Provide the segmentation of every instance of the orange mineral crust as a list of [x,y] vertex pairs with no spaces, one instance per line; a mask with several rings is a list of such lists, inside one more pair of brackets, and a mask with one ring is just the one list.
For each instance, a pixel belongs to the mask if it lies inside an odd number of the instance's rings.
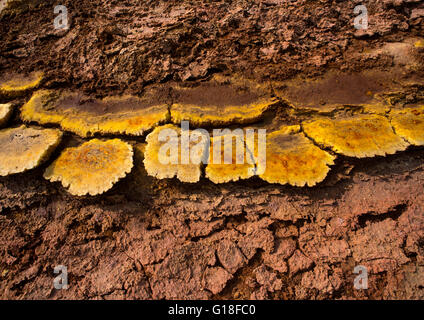
[[305,134],[316,142],[320,146],[331,149],[335,152],[346,156],[360,158],[379,156],[383,156],[405,150],[410,145],[400,137],[395,134],[389,120],[383,116],[372,114],[360,114],[352,116],[343,116],[335,118],[317,118],[313,120],[306,121],[302,124]]
[[58,130],[54,129],[43,129],[27,127],[23,125],[16,128],[11,128],[0,130],[0,176],[6,176],[11,174],[20,173],[35,168],[44,162],[51,154],[60,142],[63,134]]
[[141,98],[133,96],[114,96],[105,98],[100,100],[94,99],[89,99],[81,94],[73,92],[58,92],[42,90],[34,93],[30,101],[23,106],[21,116],[24,121],[31,122],[37,122],[41,124],[56,124],[61,126],[64,130],[73,132],[83,137],[92,136],[96,134],[101,135],[116,135],[121,134],[137,136],[143,135],[146,131],[161,123],[166,121],[169,117],[168,106],[164,103],[155,103],[153,96],[146,96]]
[[190,133],[190,137],[183,146],[182,129],[171,124],[167,124],[156,128],[147,136],[146,140],[147,144],[144,154],[144,163],[147,173],[151,176],[161,179],[178,177],[176,178],[183,182],[194,183],[199,181],[201,176],[201,166],[206,156],[209,144],[209,139],[207,135],[200,133],[195,135]]
[[103,141],[97,139],[93,139],[77,147],[66,148],[59,157],[45,170],[44,177],[52,182],[61,181],[63,186],[72,194],[77,196],[102,194],[112,188],[115,183],[120,179],[125,177],[131,170],[133,166],[133,149],[131,145],[119,139]]
[[[284,126],[279,130],[268,134],[266,144],[266,154],[258,153],[255,151],[258,163],[258,174],[264,180],[270,183],[288,184],[301,187],[306,185],[313,186],[324,180],[330,170],[329,166],[334,164],[335,157],[327,152],[322,150],[316,146],[300,132],[300,126]],[[253,150],[252,142],[248,143],[249,149]]]
[[15,74],[11,75],[7,75],[0,78],[0,97],[14,98],[25,94],[29,91],[35,89],[40,85],[43,78],[43,72],[33,72],[32,74],[26,75]]
[[421,107],[407,108],[400,110],[393,110],[390,114],[391,123],[393,126],[397,135],[398,135],[413,145],[420,146],[424,145],[424,106],[419,106]]
[[251,178],[255,173],[255,163],[251,153],[247,148],[243,136],[239,136],[230,134],[219,136],[214,136],[211,141],[208,164],[206,168],[206,177],[215,183],[224,183],[232,181],[236,181]]

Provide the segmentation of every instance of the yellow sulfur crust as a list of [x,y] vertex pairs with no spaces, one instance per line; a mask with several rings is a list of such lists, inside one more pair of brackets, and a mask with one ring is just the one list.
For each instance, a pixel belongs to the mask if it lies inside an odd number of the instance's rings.
[[415,42],[414,45],[416,48],[424,48],[424,40],[419,40]]
[[[330,170],[329,165],[333,165],[335,157],[327,152],[322,150],[316,146],[300,132],[300,126],[286,126],[267,135],[266,150],[266,162],[259,154],[258,161],[258,171],[262,172],[259,176],[264,180],[270,183],[288,184],[301,187],[306,185],[313,186],[324,180]],[[253,146],[248,144],[249,149],[253,150]],[[265,163],[267,167],[263,167]]]
[[363,114],[350,117],[344,117],[335,119],[323,118],[304,122],[303,125],[304,132],[318,144],[325,147],[330,148],[337,153],[352,157],[362,158],[366,157],[383,156],[405,150],[409,146],[404,140],[395,134],[387,118],[379,115],[374,115]]
[[[247,148],[245,142],[241,137],[229,135],[224,135],[222,136],[215,137],[211,140],[208,164],[206,168],[206,177],[216,184],[221,183],[226,183],[232,181],[237,181],[243,179],[247,179],[251,177],[255,174],[255,165],[253,157]],[[221,152],[216,154],[221,156],[214,160],[214,141],[221,140],[220,143]],[[225,153],[231,155],[231,163],[225,163]],[[237,143],[241,151],[237,156]]]
[[29,128],[23,125],[17,128],[9,128],[0,131],[0,176],[6,176],[11,174],[20,173],[37,167],[47,159],[61,141],[62,134],[59,130],[53,129],[43,129]]
[[410,143],[410,144],[420,146],[424,145],[424,106],[414,108],[408,108],[401,110],[393,110],[390,115],[391,121],[397,135],[398,135]]
[[372,113],[376,114],[385,115],[390,109],[390,105],[382,102],[376,102],[378,103],[370,104],[366,104],[360,105],[364,113]]
[[10,117],[13,111],[13,109],[12,104],[8,103],[9,104],[0,104],[0,127],[4,126],[6,124]]
[[[65,110],[60,109],[58,103],[58,94],[51,91],[43,90],[34,93],[32,97],[22,108],[21,116],[24,121],[31,122],[33,121],[42,124],[57,124],[67,131],[73,132],[83,137],[87,137],[96,134],[122,134],[138,136],[143,134],[148,130],[168,119],[168,107],[165,105],[152,106],[141,110],[109,112],[99,115],[74,108],[69,108]],[[138,101],[136,97],[111,97],[99,101],[99,103],[107,106],[108,102],[113,101],[114,103],[121,102],[125,104],[128,99],[135,99]],[[63,97],[74,95],[74,94],[63,94]]]
[[133,166],[133,150],[131,145],[118,139],[103,141],[97,139],[93,139],[77,147],[65,149],[59,157],[45,170],[44,177],[48,180],[53,181],[61,181],[63,186],[68,189],[71,194],[79,196],[88,195],[97,195],[105,192],[112,188],[115,183],[120,179],[125,177],[131,170]]
[[4,96],[9,98],[13,98],[21,95],[25,93],[30,90],[35,89],[40,85],[43,78],[43,72],[35,72],[26,77],[24,77],[19,75],[11,79],[4,82],[0,83],[0,96]]
[[[145,167],[148,174],[159,179],[172,178],[176,177],[183,182],[194,183],[200,181],[201,171],[201,163],[196,162],[192,163],[190,158],[188,163],[182,165],[181,152],[181,144],[180,140],[181,129],[171,124],[166,125],[155,128],[146,138],[147,146],[145,147],[144,162]],[[177,154],[168,155],[176,160],[174,163],[164,164],[160,161],[159,156],[161,148],[166,144],[169,146],[171,145],[175,146],[175,150],[178,150]],[[208,146],[206,137],[202,138],[202,139],[190,141],[190,149],[199,142],[200,146],[195,152],[195,156],[198,157],[203,158],[207,151]],[[163,142],[159,141],[159,135],[161,131],[166,129],[173,130],[177,135],[176,139],[171,139]]]

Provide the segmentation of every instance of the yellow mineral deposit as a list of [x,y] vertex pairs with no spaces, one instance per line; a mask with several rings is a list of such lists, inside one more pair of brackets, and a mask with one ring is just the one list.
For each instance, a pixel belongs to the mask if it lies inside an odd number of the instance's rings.
[[24,94],[31,90],[36,89],[40,85],[43,78],[43,72],[34,72],[27,76],[21,75],[9,75],[4,77],[0,79],[0,96],[10,98],[14,98]]
[[253,156],[247,148],[244,139],[244,134],[241,130],[242,135],[225,134],[221,136],[214,136],[211,140],[208,164],[206,168],[206,177],[216,184],[221,183],[226,183],[232,181],[237,181],[243,179],[247,179],[251,177],[255,174],[255,162]]
[[133,149],[131,145],[119,139],[115,139],[104,141],[97,139],[93,139],[77,147],[66,148],[59,157],[45,170],[44,177],[48,180],[53,181],[60,181],[65,188],[73,195],[83,196],[88,194],[94,196],[105,192],[112,188],[115,183],[120,179],[125,177],[131,170],[133,166]]
[[422,39],[417,41],[414,43],[415,48],[424,48],[424,40]]
[[23,125],[17,128],[11,128],[0,130],[0,176],[6,176],[11,174],[20,173],[34,168],[38,166],[46,160],[54,150],[60,142],[62,134],[59,130],[53,129],[46,129],[30,128]]
[[90,100],[77,93],[60,93],[44,90],[42,90],[34,93],[30,101],[23,106],[21,116],[24,121],[31,122],[37,122],[41,124],[56,124],[61,126],[63,130],[73,132],[83,137],[87,137],[96,134],[104,135],[109,134],[117,135],[122,134],[138,136],[143,134],[157,125],[168,120],[169,116],[168,106],[165,104],[155,104],[150,97],[140,98],[132,96],[113,97],[109,97],[102,100]]
[[302,125],[307,136],[314,140],[317,144],[326,148],[331,148],[334,152],[351,157],[361,158],[378,156],[383,156],[405,150],[409,146],[404,140],[395,134],[387,118],[379,115],[365,114],[358,114],[360,115],[337,117],[339,118],[318,118],[314,120],[305,121]]
[[[335,157],[327,152],[322,150],[316,146],[300,132],[300,126],[286,126],[267,135],[266,148],[266,160],[262,159],[263,155],[259,154],[257,159],[259,176],[264,180],[270,183],[288,184],[301,187],[306,185],[313,186],[324,180],[330,170],[329,166],[334,164]],[[254,150],[251,145],[252,141],[248,140],[248,145],[249,149]]]
[[146,138],[147,145],[145,149],[144,160],[145,167],[148,174],[159,179],[172,178],[176,177],[183,182],[194,183],[200,181],[202,160],[204,158],[208,148],[209,140],[205,134],[191,135],[182,148],[183,142],[182,130],[178,127],[170,124],[155,128]]
[[386,103],[382,101],[378,102],[376,102],[372,104],[364,104],[358,107],[363,110],[361,111],[364,113],[370,113],[384,115],[390,110],[390,106],[389,102]]
[[4,126],[6,124],[10,117],[13,111],[13,109],[12,104],[8,103],[9,104],[0,104],[0,127]]
[[390,114],[391,123],[393,126],[397,135],[398,135],[413,145],[420,146],[424,145],[424,106],[413,108],[407,108],[400,110],[393,110]]
[[203,83],[195,87],[176,87],[175,90],[176,95],[175,102],[171,107],[171,118],[173,123],[178,124],[184,120],[189,121],[191,125],[198,126],[222,126],[232,124],[244,124],[254,122],[262,117],[264,113],[269,107],[277,102],[276,98],[271,97],[270,92],[259,86],[254,86],[249,82],[245,85],[241,85],[240,80],[233,83],[210,81],[212,82]]

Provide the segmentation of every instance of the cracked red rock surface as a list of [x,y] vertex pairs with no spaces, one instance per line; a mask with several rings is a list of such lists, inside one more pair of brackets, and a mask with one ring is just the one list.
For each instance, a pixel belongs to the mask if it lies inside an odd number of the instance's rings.
[[[340,157],[324,182],[312,189],[268,184],[256,178],[236,183],[216,185],[206,179],[195,185],[187,185],[174,180],[157,180],[147,176],[136,148],[134,170],[105,194],[90,198],[76,198],[41,178],[45,166],[24,174],[0,178],[0,298],[5,299],[353,299],[424,299],[424,151],[422,147],[413,147],[398,154],[359,161]],[[46,77],[42,89],[64,88],[81,91],[94,98],[123,94],[141,95],[149,84],[188,81],[195,85],[217,73],[228,75],[238,73],[258,81],[291,79],[294,75],[313,76],[333,68],[348,72],[359,72],[369,69],[386,70],[412,60],[399,56],[396,44],[422,37],[424,21],[421,11],[424,5],[416,1],[363,1],[370,9],[370,29],[366,32],[356,31],[351,25],[354,3],[304,0],[281,4],[276,1],[192,2],[168,1],[63,1],[70,13],[71,28],[67,32],[52,29],[52,1],[31,0],[33,7],[12,14],[2,11],[0,19],[0,73],[27,73],[41,69]],[[401,106],[422,101],[423,51],[417,46],[412,53],[418,66],[408,70],[396,92],[382,92],[382,99]],[[280,101],[265,117],[263,125],[268,128],[297,124],[305,116]],[[369,290],[355,290],[353,268],[364,264],[369,270]],[[53,286],[56,265],[68,266],[69,290],[56,290]],[[11,101],[17,108],[25,102],[23,98]],[[171,105],[175,97],[170,89],[167,104]],[[78,138],[67,136],[66,141],[75,144]]]
[[[244,193],[240,191],[236,183],[226,185],[225,189],[210,182],[198,188],[168,181],[167,188],[158,189],[159,195],[144,194],[150,200],[149,205],[139,200],[142,190],[134,190],[134,194],[126,194],[127,187],[137,182],[135,175],[121,182],[110,192],[102,196],[94,203],[86,199],[75,199],[65,192],[49,193],[49,201],[34,198],[30,203],[23,202],[18,206],[7,205],[2,208],[0,242],[3,254],[0,290],[3,298],[124,298],[129,299],[246,298],[368,298],[421,298],[422,277],[416,274],[424,260],[422,245],[424,220],[422,209],[424,199],[420,191],[424,185],[424,152],[417,150],[357,166],[353,171],[352,177],[334,186],[304,190],[288,187],[267,185],[259,181],[246,184]],[[56,291],[51,284],[54,277],[52,271],[57,264],[69,265],[70,287],[67,291]],[[370,271],[370,288],[365,292],[353,290],[353,269],[355,265],[366,265]],[[285,201],[304,210],[303,219],[294,210],[282,219],[272,214],[280,201]],[[3,203],[8,191],[16,188],[16,180],[1,177],[0,189]],[[169,192],[173,193],[172,200],[165,195]],[[255,282],[245,281],[251,276]]]

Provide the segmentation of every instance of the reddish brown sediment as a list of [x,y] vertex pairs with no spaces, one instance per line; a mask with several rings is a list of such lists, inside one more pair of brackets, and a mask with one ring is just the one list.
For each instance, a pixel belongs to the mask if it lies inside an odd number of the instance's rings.
[[291,101],[296,105],[300,107],[307,107],[309,106],[317,108],[321,105],[334,104],[344,105],[363,104],[372,101],[373,94],[383,92],[394,87],[394,79],[389,79],[392,74],[381,72],[369,72],[361,74],[348,74],[338,73],[330,74],[324,78],[313,81],[304,80],[300,79],[295,82],[288,82],[286,87],[282,89],[279,95]]
[[73,111],[86,112],[98,116],[128,111],[136,111],[145,110],[158,105],[162,104],[162,105],[166,104],[165,99],[160,95],[167,91],[165,90],[156,90],[154,94],[143,95],[142,99],[135,96],[111,97],[107,97],[101,100],[89,97],[77,92],[66,92],[54,103],[55,109],[59,112]]
[[[39,181],[32,185],[21,185],[19,179],[0,178],[0,200],[2,211],[8,214],[0,216],[1,231],[0,244],[7,252],[2,261],[1,294],[3,298],[94,298],[99,297],[140,299],[179,298],[234,298],[247,299],[261,291],[264,297],[280,299],[321,298],[422,298],[420,272],[424,254],[420,245],[424,223],[421,209],[423,205],[424,153],[420,150],[357,165],[349,179],[334,186],[304,190],[253,183],[244,185],[242,191],[237,183],[222,187],[209,182],[198,185],[152,182],[151,189],[139,188],[138,178],[127,179],[99,202],[91,203],[45,187],[41,176],[33,175],[30,181]],[[55,276],[47,266],[55,267],[60,252],[61,261],[73,275],[68,290],[56,291],[51,284]],[[352,290],[354,265],[366,265],[370,270],[369,291]],[[15,204],[19,197],[28,199],[20,210]],[[39,191],[47,196],[41,202],[35,198]],[[35,247],[28,247],[28,243],[36,243]],[[280,280],[284,285],[278,290]]]
[[424,81],[422,77],[418,76],[415,80],[410,74],[405,74],[405,69],[394,68],[389,71],[380,71],[374,70],[364,71],[360,73],[349,73],[337,71],[333,71],[316,78],[306,78],[298,77],[294,79],[283,82],[274,82],[273,85],[276,95],[288,103],[293,107],[299,109],[308,109],[323,112],[330,112],[336,109],[342,109],[348,106],[356,106],[364,108],[367,111],[384,113],[388,111],[390,107],[390,100],[384,98],[404,90],[409,85],[413,84],[418,85]]
[[223,85],[216,83],[201,83],[197,86],[192,88],[188,87],[180,87],[175,89],[176,92],[175,103],[192,105],[196,105],[200,107],[208,107],[215,106],[222,109],[229,105],[234,106],[241,106],[250,104],[255,102],[260,98],[260,94],[253,92],[247,88],[238,88],[235,86]]
[[[423,3],[416,1],[364,1],[370,16],[369,30],[356,30],[353,25],[355,3],[348,1],[257,1],[135,1],[65,0],[61,3],[69,9],[70,27],[67,31],[53,29],[53,8],[58,4],[51,0],[16,1],[0,13],[0,78],[44,72],[44,79],[37,90],[77,92],[80,97],[67,100],[59,114],[77,113],[83,121],[94,118],[89,129],[71,117],[62,143],[49,161],[30,171],[0,178],[0,298],[5,299],[294,299],[424,299],[424,214],[424,151],[422,146],[421,113],[409,110],[424,106]],[[133,135],[121,122],[111,133],[134,147],[134,166],[131,172],[103,194],[92,197],[77,197],[43,178],[44,171],[65,149],[83,144],[105,114],[130,113],[138,107],[132,98],[122,103],[100,102],[113,96],[143,98],[152,86],[164,87],[156,96],[140,105],[140,113],[152,102],[165,106],[160,118],[142,131],[147,134],[157,126],[172,123],[172,106],[180,101],[197,106],[194,110],[182,109],[197,126],[246,128],[246,124],[273,132],[284,126],[300,126],[301,141],[337,157],[323,181],[312,187],[271,184],[256,177],[235,182],[215,184],[204,177],[204,167],[196,168],[195,183],[183,183],[175,179],[159,179],[149,176],[145,168],[145,135]],[[304,121],[314,120],[370,117],[384,118],[374,131],[375,141],[402,139],[396,147],[378,146],[366,154],[377,157],[361,159],[346,156],[332,144],[322,145],[305,133]],[[13,103],[14,110],[5,127],[20,127],[22,106],[31,98],[31,89],[18,96],[0,96],[0,104]],[[54,266],[67,265],[69,274],[69,290],[57,290],[53,288]],[[368,290],[354,290],[354,269],[359,264],[368,268]],[[368,139],[373,134],[356,127],[352,132]],[[358,155],[363,156],[367,146],[360,142]],[[41,126],[48,127],[61,121],[45,121]],[[203,118],[202,109],[216,118]],[[77,137],[72,127],[84,128]],[[223,111],[230,105],[236,106],[233,112]],[[245,108],[259,101],[259,108]],[[182,118],[173,119],[177,127]]]

